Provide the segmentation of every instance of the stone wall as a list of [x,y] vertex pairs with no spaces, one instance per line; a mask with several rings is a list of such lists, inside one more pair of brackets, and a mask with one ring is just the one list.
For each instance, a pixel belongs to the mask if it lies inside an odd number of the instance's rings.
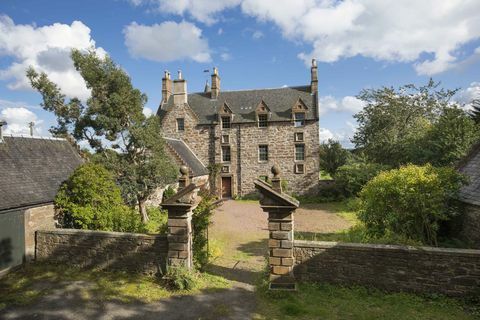
[[465,204],[464,210],[464,214],[462,224],[462,228],[460,233],[460,237],[465,241],[470,244],[471,244],[476,248],[480,248],[480,206],[469,204]]
[[140,273],[152,275],[165,270],[168,245],[166,235],[152,235],[84,230],[64,229],[41,231],[36,231],[36,260],[68,266],[87,268],[96,268],[102,270],[116,270]]
[[35,232],[38,230],[43,230],[54,229],[56,224],[55,215],[55,209],[53,204],[32,208],[25,210],[24,214],[25,228],[25,256],[27,261],[32,260],[35,254]]
[[345,285],[356,285],[369,286],[389,291],[407,291],[421,293],[438,293],[453,296],[460,296],[470,294],[477,294],[480,287],[480,250],[452,249],[422,247],[418,248],[388,245],[354,244],[327,242],[294,241],[294,254],[297,262],[294,270],[297,280],[308,282],[321,282]]

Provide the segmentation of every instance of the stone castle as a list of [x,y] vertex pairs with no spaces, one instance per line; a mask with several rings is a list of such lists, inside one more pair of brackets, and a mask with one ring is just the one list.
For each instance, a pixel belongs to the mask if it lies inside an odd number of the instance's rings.
[[254,192],[254,180],[258,178],[266,178],[273,164],[277,164],[282,172],[282,176],[288,181],[287,191],[297,194],[306,194],[315,192],[319,178],[319,158],[318,85],[316,60],[312,60],[310,85],[293,87],[232,91],[221,91],[219,71],[215,67],[211,76],[211,88],[207,82],[204,92],[187,93],[187,82],[179,71],[177,79],[173,80],[167,70],[162,80],[162,99],[157,113],[161,119],[164,135],[171,151],[176,159],[190,167],[192,176],[206,174],[206,166],[219,163],[220,171],[216,185],[223,197],[244,196]]

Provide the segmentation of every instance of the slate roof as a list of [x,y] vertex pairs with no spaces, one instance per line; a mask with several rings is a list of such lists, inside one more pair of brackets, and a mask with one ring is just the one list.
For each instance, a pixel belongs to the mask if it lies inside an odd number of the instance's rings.
[[185,164],[185,165],[191,169],[195,177],[199,176],[208,175],[208,171],[201,161],[200,161],[189,147],[181,140],[173,139],[169,138],[165,138],[168,145],[172,148]]
[[[291,110],[293,106],[300,98],[307,107],[308,111],[305,119],[312,120],[317,120],[317,109],[315,96],[311,94],[310,86],[299,86],[297,87],[287,87],[272,89],[242,90],[240,91],[221,91],[217,99],[210,99],[210,92],[201,92],[188,94],[188,104],[199,119],[199,124],[211,124],[217,121],[218,110],[226,103],[234,114],[233,123],[256,122],[256,117],[255,112],[258,105],[263,100],[272,113],[270,121],[287,121],[291,119]],[[167,103],[161,105],[158,111],[158,115],[163,118],[167,111],[173,109],[173,94]]]
[[462,188],[460,191],[460,199],[465,202],[471,204],[475,205],[480,206],[480,142],[474,146],[468,156],[462,162],[459,167],[459,171],[469,177],[470,183]]
[[83,161],[73,146],[64,139],[56,139],[25,137],[14,137],[4,136],[4,141],[0,143],[0,211],[48,203],[52,203],[61,183],[68,178],[71,174]]

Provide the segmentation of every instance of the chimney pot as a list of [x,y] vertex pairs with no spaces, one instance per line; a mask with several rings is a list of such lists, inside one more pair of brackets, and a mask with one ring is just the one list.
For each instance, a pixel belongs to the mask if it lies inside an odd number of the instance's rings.
[[178,70],[178,80],[182,80],[182,71],[180,70]]
[[3,126],[7,125],[7,122],[2,120],[0,120],[0,143],[3,142]]
[[216,67],[213,68],[213,73],[211,76],[211,99],[217,99],[219,95],[220,91],[220,78],[218,74],[218,68]]
[[172,91],[173,87],[172,82],[170,75],[170,72],[167,70],[164,71],[164,76],[162,79],[162,102],[166,103],[171,95],[172,95]]

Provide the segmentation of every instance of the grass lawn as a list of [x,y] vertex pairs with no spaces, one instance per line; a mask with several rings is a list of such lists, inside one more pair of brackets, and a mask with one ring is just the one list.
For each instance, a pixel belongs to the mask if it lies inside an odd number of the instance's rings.
[[377,290],[373,290],[360,287],[352,288],[346,288],[338,286],[302,284],[297,292],[268,292],[264,286],[259,289],[258,294],[259,305],[258,312],[254,318],[258,320],[263,319],[273,320],[278,319],[340,319],[344,320],[353,319],[357,320],[384,319],[406,320],[429,319],[441,320],[452,319],[480,319],[480,308],[454,299],[443,297],[422,297],[417,295],[402,293],[385,293]]
[[90,270],[83,270],[75,268],[68,268],[45,264],[29,264],[16,271],[11,273],[0,279],[0,310],[11,305],[23,305],[31,303],[38,298],[48,293],[53,289],[58,288],[58,284],[63,282],[84,281],[87,285],[83,286],[80,296],[85,300],[120,300],[124,302],[133,302],[137,301],[149,303],[175,295],[193,294],[207,290],[223,289],[230,287],[230,282],[224,278],[206,273],[199,273],[196,280],[197,286],[191,291],[176,291],[168,290],[159,278],[120,272],[110,272]]

